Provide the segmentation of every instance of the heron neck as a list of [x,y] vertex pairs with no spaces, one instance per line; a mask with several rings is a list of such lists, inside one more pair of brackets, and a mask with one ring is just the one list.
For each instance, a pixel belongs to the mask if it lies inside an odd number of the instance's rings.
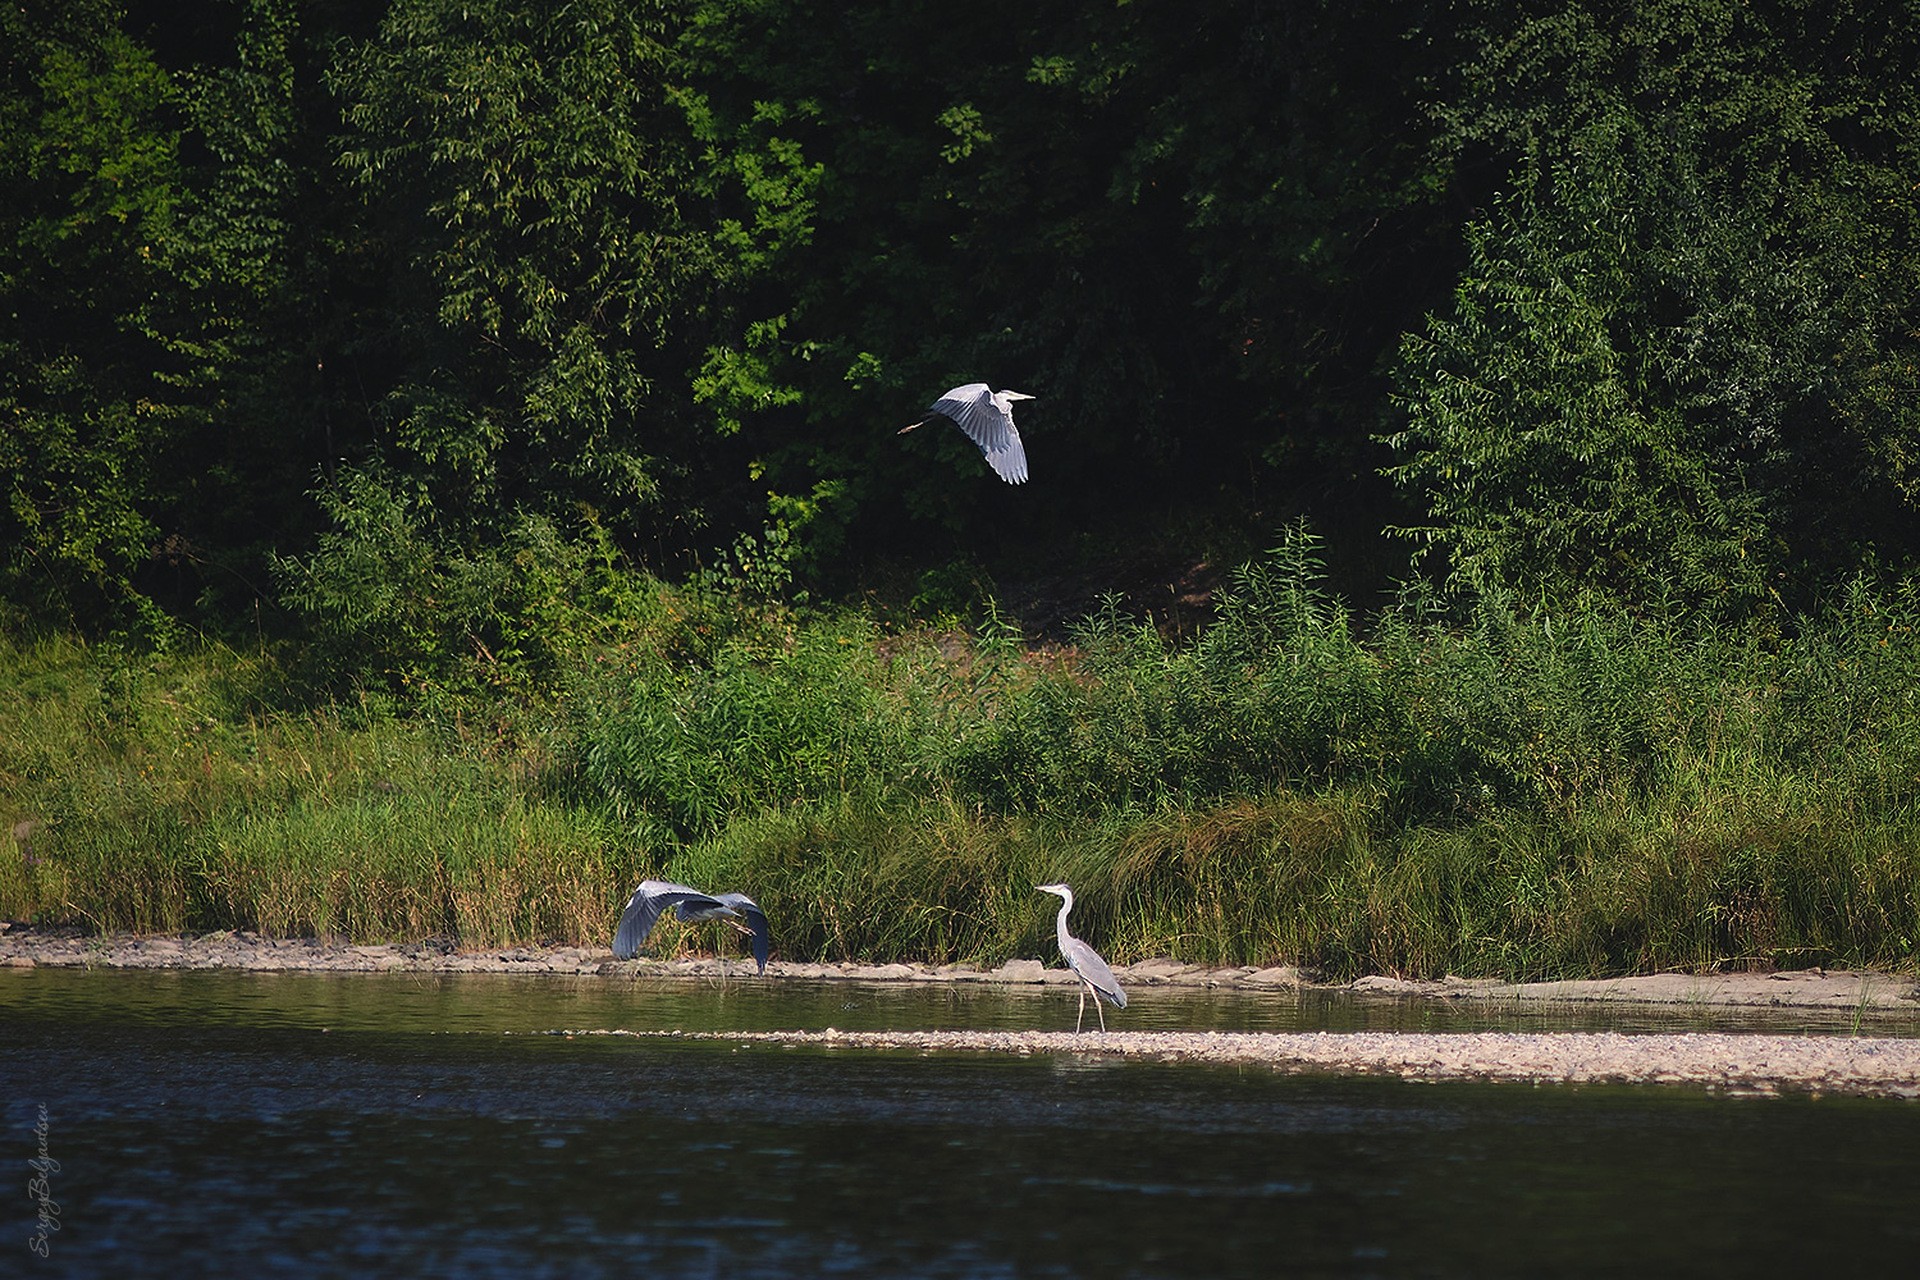
[[1073,900],[1070,894],[1062,896],[1062,904],[1057,916],[1056,924],[1057,940],[1064,954],[1070,936],[1067,926],[1067,917],[1073,905]]

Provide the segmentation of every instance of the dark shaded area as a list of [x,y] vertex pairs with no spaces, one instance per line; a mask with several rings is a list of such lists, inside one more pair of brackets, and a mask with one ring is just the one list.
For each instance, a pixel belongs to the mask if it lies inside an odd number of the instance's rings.
[[[530,546],[713,583],[751,598],[879,594],[894,608],[926,594],[923,575],[975,572],[1039,635],[1116,589],[1178,636],[1198,625],[1182,594],[1302,515],[1329,537],[1335,584],[1366,604],[1425,547],[1424,571],[1471,589],[1682,604],[1738,619],[1805,605],[1856,571],[1904,573],[1915,551],[1920,355],[1914,313],[1920,27],[1867,4],[1654,0],[1628,4],[1122,5],[1064,14],[1017,5],[823,4],[810,0],[593,0],[558,10],[517,0],[252,0],[171,6],[90,2],[8,8],[0,96],[0,474],[0,592],[12,621],[157,636],[178,623],[316,637],[329,662],[362,661],[389,641],[362,601],[449,592],[440,576],[523,573]],[[962,440],[892,434],[946,387],[977,378],[1037,395],[1022,415],[1035,481],[1018,491],[994,483]],[[468,619],[427,645],[498,648],[487,626]]]

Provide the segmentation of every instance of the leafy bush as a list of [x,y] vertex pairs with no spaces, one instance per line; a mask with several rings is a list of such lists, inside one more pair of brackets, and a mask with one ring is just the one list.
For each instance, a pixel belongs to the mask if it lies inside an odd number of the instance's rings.
[[887,638],[858,615],[792,617],[773,613],[701,653],[688,649],[655,649],[636,662],[621,705],[583,730],[582,761],[586,779],[630,823],[658,822],[682,837],[708,836],[749,815],[769,811],[891,808],[941,794],[950,786],[951,760],[959,736],[998,706],[1008,691],[1002,681],[1020,679],[988,656],[956,662],[925,637]]
[[1121,961],[1157,953],[1212,963],[1305,963],[1331,974],[1473,972],[1535,977],[1723,964],[1912,962],[1920,931],[1920,593],[1858,580],[1793,634],[1769,639],[1605,607],[1530,611],[1489,596],[1454,617],[1414,591],[1363,628],[1319,580],[1312,540],[1298,530],[1237,578],[1215,630],[1180,648],[1108,610],[1071,650],[1027,650],[1002,636],[887,635],[859,617],[791,614],[651,591],[652,613],[565,668],[535,733],[499,733],[487,689],[448,695],[451,715],[402,719],[353,703],[275,712],[285,690],[270,655],[192,648],[153,657],[59,641],[0,653],[0,914],[109,929],[248,928],[375,938],[450,933],[472,943],[557,938],[605,944],[622,896],[645,874],[752,892],[774,915],[781,956],[995,960],[1048,953],[1048,913],[1031,886],[1064,877],[1083,892],[1075,927]]
[[428,512],[407,502],[383,472],[346,470],[317,494],[333,525],[309,556],[275,558],[283,601],[304,621],[317,667],[336,681],[356,680],[374,689],[420,692],[432,687],[483,688],[550,687],[586,663],[590,652],[663,618],[660,587],[624,567],[602,528],[592,524],[571,538],[545,517],[521,514],[508,522],[498,541],[462,552],[454,550],[435,531]]
[[1460,823],[1513,807],[1565,816],[1592,802],[1632,807],[1648,796],[1687,794],[1704,787],[1832,786],[1894,814],[1915,797],[1908,768],[1920,747],[1914,679],[1920,656],[1915,593],[1854,583],[1830,608],[1774,644],[1696,614],[1638,614],[1593,598],[1572,608],[1524,610],[1508,595],[1482,595],[1458,620],[1413,591],[1364,626],[1325,589],[1315,538],[1297,527],[1265,558],[1240,568],[1221,598],[1217,621],[1188,647],[1174,647],[1111,608],[1087,622],[1069,651],[1029,654],[987,638],[956,657],[942,654],[924,637],[883,639],[859,619],[804,619],[727,641],[708,656],[664,653],[636,674],[625,705],[594,729],[586,751],[590,778],[633,821],[650,814],[684,837],[716,833],[747,813],[796,805],[898,806],[928,799],[1059,819],[1355,787],[1378,790],[1387,823]]

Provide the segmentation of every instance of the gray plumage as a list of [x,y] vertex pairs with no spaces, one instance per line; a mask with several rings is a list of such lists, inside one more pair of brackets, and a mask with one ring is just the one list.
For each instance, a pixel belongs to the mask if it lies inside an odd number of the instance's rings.
[[758,970],[763,975],[770,955],[770,929],[764,912],[752,899],[741,893],[707,894],[680,884],[656,880],[643,881],[629,899],[618,924],[612,948],[616,959],[633,959],[663,911],[672,911],[681,922],[692,923],[718,919],[749,935]]
[[1030,395],[1012,391],[993,392],[987,383],[972,383],[952,388],[928,408],[926,417],[901,429],[898,435],[913,430],[937,416],[954,422],[979,448],[990,467],[1008,484],[1019,484],[1028,480],[1028,465],[1022,442],[1012,416],[1012,402],[1033,399]]
[[1076,1033],[1082,1029],[1087,992],[1094,992],[1096,1012],[1104,1033],[1104,1015],[1099,1003],[1103,999],[1119,1008],[1127,1007],[1127,998],[1106,961],[1087,943],[1072,936],[1067,930],[1067,917],[1074,904],[1072,890],[1064,883],[1035,886],[1040,891],[1056,894],[1063,899],[1056,921],[1057,942],[1062,955],[1070,969],[1078,976],[1082,985],[1079,1012],[1076,1022]]

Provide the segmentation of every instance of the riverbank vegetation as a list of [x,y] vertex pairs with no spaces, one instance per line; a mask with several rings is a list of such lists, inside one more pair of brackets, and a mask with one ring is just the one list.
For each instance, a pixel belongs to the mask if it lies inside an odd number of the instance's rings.
[[1856,583],[1794,635],[1771,638],[1601,608],[1530,614],[1488,597],[1457,618],[1417,592],[1364,619],[1323,590],[1309,535],[1298,532],[1232,577],[1212,627],[1185,646],[1112,609],[1089,619],[1069,645],[1034,649],[990,630],[882,629],[859,611],[745,610],[659,586],[625,638],[556,671],[539,698],[444,692],[402,715],[368,694],[293,713],[278,663],[217,645],[153,656],[59,640],[7,648],[0,770],[8,812],[52,816],[14,835],[22,857],[0,861],[0,914],[117,929],[244,929],[367,940],[445,935],[469,946],[540,940],[605,944],[625,891],[646,874],[752,889],[777,923],[781,954],[796,958],[995,960],[1044,950],[1049,917],[1030,886],[1065,877],[1083,892],[1079,927],[1123,959],[1158,954],[1209,964],[1299,963],[1332,975],[1455,972],[1530,977],[1770,964],[1904,965],[1919,938],[1920,600]]
[[[1920,562],[1920,10],[1845,0],[1622,0],[1073,6],[788,0],[75,0],[0,9],[0,913],[94,928],[240,928],[390,938],[601,940],[632,881],[659,872],[759,896],[788,955],[993,959],[1049,946],[1034,881],[1067,877],[1082,892],[1076,927],[1115,954],[1388,971],[1584,975],[1676,966],[1919,960],[1913,635]],[[976,379],[1019,389],[1032,482],[1001,486],[957,431],[893,434],[947,387]]]

